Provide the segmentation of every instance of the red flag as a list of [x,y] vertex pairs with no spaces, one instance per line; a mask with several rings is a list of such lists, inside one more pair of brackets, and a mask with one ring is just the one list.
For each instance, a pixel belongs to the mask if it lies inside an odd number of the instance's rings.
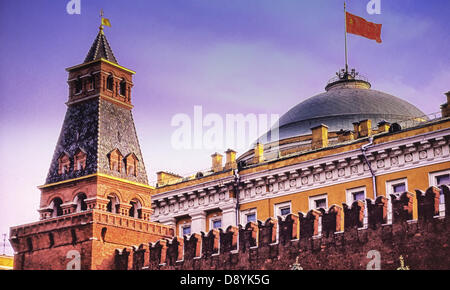
[[366,21],[365,19],[347,12],[346,13],[346,20],[347,32],[353,34],[359,35],[370,39],[375,40],[379,43],[382,43],[381,36],[381,30],[382,24],[378,24],[371,22]]

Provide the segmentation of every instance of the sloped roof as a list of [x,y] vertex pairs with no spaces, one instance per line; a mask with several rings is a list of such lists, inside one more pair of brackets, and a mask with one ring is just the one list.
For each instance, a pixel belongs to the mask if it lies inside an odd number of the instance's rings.
[[103,58],[107,60],[116,64],[118,64],[118,63],[107,40],[105,35],[102,30],[100,30],[85,59],[84,62],[85,63],[89,62]]

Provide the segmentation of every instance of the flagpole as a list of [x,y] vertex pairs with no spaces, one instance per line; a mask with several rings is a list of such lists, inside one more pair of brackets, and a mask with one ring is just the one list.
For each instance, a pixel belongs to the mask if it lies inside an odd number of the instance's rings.
[[347,29],[346,12],[346,3],[344,0],[344,8],[345,26],[345,74],[347,77],[348,73],[348,60],[347,43]]

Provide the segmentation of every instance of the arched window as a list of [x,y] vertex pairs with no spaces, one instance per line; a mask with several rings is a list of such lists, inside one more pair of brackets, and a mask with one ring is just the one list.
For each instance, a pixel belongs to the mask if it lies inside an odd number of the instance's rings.
[[107,211],[113,213],[118,213],[119,205],[119,201],[117,197],[113,195],[108,196],[108,198],[109,201],[107,205]]
[[78,94],[82,92],[82,81],[79,77],[75,80],[74,93],[77,94]]
[[110,165],[110,169],[113,171],[121,172],[122,168],[124,168],[122,163],[123,161],[123,157],[120,151],[116,148],[108,154],[109,161]]
[[77,150],[74,156],[74,166],[75,170],[81,170],[85,169],[86,165],[86,158],[87,156],[83,149],[77,149]]
[[88,79],[88,91],[91,91],[95,89],[95,76],[90,76]]
[[107,79],[106,86],[107,89],[113,91],[113,76],[111,75],[109,75]]
[[126,81],[124,80],[123,79],[120,83],[120,95],[125,96],[126,96]]
[[137,200],[135,199],[130,202],[131,206],[131,207],[129,210],[129,216],[131,217],[138,218],[142,218],[142,208],[141,203]]
[[87,210],[87,205],[85,201],[87,197],[86,196],[84,193],[81,193],[76,196],[75,201],[77,205],[76,210],[76,212],[79,212]]
[[138,160],[135,154],[134,153],[130,153],[125,157],[126,167],[126,174],[128,175],[137,176],[137,172]]
[[50,208],[52,209],[52,217],[55,217],[63,215],[63,211],[61,207],[62,201],[60,198],[54,198],[50,204]]

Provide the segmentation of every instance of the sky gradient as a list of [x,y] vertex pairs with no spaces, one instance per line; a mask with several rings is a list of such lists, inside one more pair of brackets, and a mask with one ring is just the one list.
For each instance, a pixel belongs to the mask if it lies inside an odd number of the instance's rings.
[[[0,101],[0,151],[3,161],[0,171],[0,234],[8,232],[10,226],[37,221],[40,193],[36,186],[44,183],[65,114],[68,93],[66,68],[82,63],[98,32],[100,8],[112,24],[105,32],[119,64],[136,71],[132,96],[134,119],[149,179],[155,181],[157,171],[166,170],[183,174],[205,169],[210,166],[210,155],[215,151],[224,152],[227,148],[212,151],[204,149],[178,150],[171,148],[170,138],[175,129],[171,124],[171,118],[178,113],[193,115],[194,105],[202,105],[204,114],[282,114],[298,103],[323,91],[327,82],[344,64],[344,17],[342,1],[328,0],[305,1],[295,0],[140,0],[121,1],[109,0],[81,0],[81,15],[69,15],[66,11],[67,0],[1,0],[0,5],[0,86],[2,90]],[[440,111],[439,105],[445,102],[444,93],[450,90],[450,1],[397,0],[393,1],[381,0],[381,15],[369,15],[366,11],[367,0],[347,0],[348,11],[370,21],[382,24],[382,44],[354,35],[348,35],[349,65],[367,77],[373,88],[399,97],[415,105],[427,114]]]

